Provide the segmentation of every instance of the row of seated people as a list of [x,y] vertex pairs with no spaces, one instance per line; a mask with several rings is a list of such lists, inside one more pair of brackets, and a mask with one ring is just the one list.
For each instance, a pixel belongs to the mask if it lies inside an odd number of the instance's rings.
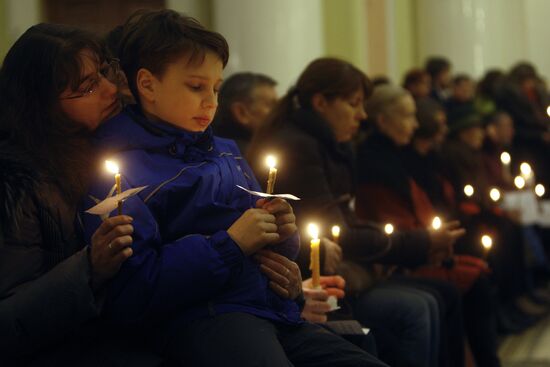
[[[415,100],[407,90],[393,85],[377,85],[363,106],[357,103],[367,91],[353,93],[337,90],[336,81],[346,80],[343,72],[338,73],[337,61],[325,59],[313,62],[298,79],[297,85],[278,102],[274,80],[265,75],[246,73],[232,75],[222,86],[219,111],[214,124],[214,133],[236,140],[252,162],[257,176],[265,178],[267,171],[262,159],[269,153],[280,157],[278,191],[298,195],[302,200],[294,205],[300,228],[306,229],[307,221],[316,220],[328,231],[333,223],[343,227],[339,245],[330,240],[329,232],[323,240],[324,269],[327,274],[337,273],[345,276],[349,300],[357,319],[374,330],[382,360],[401,366],[406,352],[396,354],[397,346],[390,343],[403,328],[391,330],[391,317],[380,308],[383,298],[376,293],[397,286],[400,291],[427,291],[438,300],[442,365],[451,360],[462,366],[461,349],[456,347],[465,334],[478,365],[499,365],[495,352],[497,332],[519,332],[546,312],[547,291],[535,291],[533,284],[536,280],[544,286],[548,267],[541,238],[548,235],[543,229],[519,225],[515,214],[503,212],[490,198],[490,189],[510,190],[511,176],[500,160],[500,152],[510,148],[514,136],[513,121],[505,111],[495,111],[484,118],[473,106],[454,110],[447,124],[447,113],[443,105],[428,97]],[[408,236],[397,257],[377,252],[369,253],[376,238],[382,237],[385,222],[404,232],[391,240],[394,247],[399,246],[403,235]],[[463,236],[456,222],[445,223],[441,231],[430,231],[432,220],[436,216],[459,220],[467,234]],[[461,306],[453,306],[453,297],[436,280],[450,281],[460,289]],[[305,102],[322,91],[328,95],[342,93],[342,99]],[[489,234],[496,244],[488,254],[479,241],[483,234]],[[526,250],[539,256],[534,268],[527,268]],[[304,249],[300,261],[303,274],[308,274],[308,251]],[[468,184],[475,188],[475,195],[466,196],[462,189]],[[464,322],[457,323],[456,308],[463,314]],[[315,90],[314,80],[328,89]],[[320,75],[338,75],[333,80]],[[534,277],[537,271],[544,273],[542,277]],[[396,316],[396,309],[388,313]]]

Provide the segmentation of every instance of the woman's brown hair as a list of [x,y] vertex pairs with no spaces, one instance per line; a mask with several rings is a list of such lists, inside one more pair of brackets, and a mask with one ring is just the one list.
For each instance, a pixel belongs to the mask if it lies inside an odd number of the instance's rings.
[[82,62],[81,57],[82,51],[89,50],[96,56],[98,65],[103,61],[101,47],[97,40],[89,33],[69,26],[50,24],[39,24],[30,28],[16,41],[7,54],[0,70],[0,132],[3,137],[24,151],[39,169],[41,175],[57,185],[69,199],[76,200],[85,192],[91,159],[89,144],[89,130],[70,120],[61,110],[59,100],[61,93],[68,87],[76,92],[81,81]]

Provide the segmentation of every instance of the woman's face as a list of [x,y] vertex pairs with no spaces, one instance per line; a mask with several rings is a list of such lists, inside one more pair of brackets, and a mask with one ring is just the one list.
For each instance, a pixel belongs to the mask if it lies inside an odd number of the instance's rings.
[[409,144],[413,136],[414,132],[418,127],[418,123],[416,117],[416,107],[413,98],[409,95],[404,95],[395,101],[393,105],[389,106],[388,110],[380,115],[377,124],[380,132],[392,140],[397,146],[404,146]]
[[482,127],[478,126],[474,126],[463,130],[459,132],[459,138],[461,141],[475,150],[479,150],[482,148],[485,135],[485,131]]
[[364,107],[364,94],[363,89],[360,89],[348,97],[343,98],[338,97],[331,100],[327,100],[322,97],[323,101],[319,104],[315,104],[315,110],[327,121],[333,132],[337,142],[341,143],[350,141],[358,131],[361,121],[365,120],[367,117]]
[[120,112],[121,108],[121,104],[117,96],[117,87],[100,72],[101,65],[98,64],[98,57],[90,50],[83,50],[79,55],[82,68],[80,75],[81,82],[75,91],[69,86],[62,92],[59,98],[60,106],[61,110],[69,119],[93,132],[102,122]]

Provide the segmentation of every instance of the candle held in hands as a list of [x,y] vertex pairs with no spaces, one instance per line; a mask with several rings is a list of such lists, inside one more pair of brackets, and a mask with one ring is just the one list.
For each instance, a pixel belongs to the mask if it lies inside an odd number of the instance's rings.
[[319,227],[315,224],[312,223],[308,225],[308,232],[311,238],[310,245],[311,250],[310,265],[310,269],[312,273],[312,287],[315,289],[320,289],[320,252],[319,245],[320,247],[319,231]]
[[267,188],[266,193],[269,194],[273,194],[274,190],[275,181],[276,181],[277,170],[275,166],[276,166],[277,162],[275,157],[269,154],[266,158],[266,163],[269,168],[269,174],[267,184]]
[[[121,180],[121,176],[119,172],[119,166],[115,162],[108,160],[105,163],[107,170],[115,175],[115,179],[116,193],[117,195],[122,193]],[[122,201],[118,201],[118,207],[117,209],[118,215],[122,215]]]

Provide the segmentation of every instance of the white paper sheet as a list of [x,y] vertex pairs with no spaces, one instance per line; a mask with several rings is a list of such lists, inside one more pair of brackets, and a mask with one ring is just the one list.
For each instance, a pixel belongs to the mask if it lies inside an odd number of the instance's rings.
[[251,194],[252,195],[261,197],[266,198],[279,198],[296,201],[301,199],[291,194],[270,194],[249,190],[239,185],[235,185],[239,188]]
[[109,213],[116,209],[119,201],[124,201],[130,197],[136,195],[148,186],[140,187],[129,189],[117,195],[109,197],[99,203],[90,209],[86,210],[86,213],[97,215],[104,215]]

